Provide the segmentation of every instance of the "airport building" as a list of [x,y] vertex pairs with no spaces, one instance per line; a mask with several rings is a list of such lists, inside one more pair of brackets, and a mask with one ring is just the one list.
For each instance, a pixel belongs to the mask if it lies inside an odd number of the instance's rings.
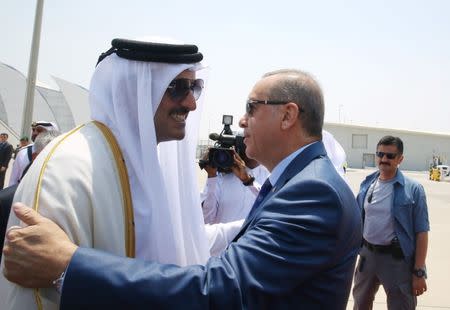
[[394,129],[361,126],[349,124],[337,123],[325,123],[324,128],[331,133],[340,143],[346,152],[348,167],[353,168],[375,167],[375,159],[376,145],[383,136],[390,135],[400,137],[404,143],[404,159],[400,167],[405,170],[422,171],[428,170],[432,164],[450,164],[450,134],[433,133]]
[[[78,85],[56,77],[52,77],[60,89],[54,89],[39,82],[36,83],[33,115],[32,120],[36,121],[41,120],[55,122],[63,133],[89,120],[90,113],[88,103],[88,90]],[[26,88],[26,77],[20,72],[14,68],[6,64],[0,62],[0,131],[9,133],[9,142],[14,145],[18,143],[22,122],[22,118]]]

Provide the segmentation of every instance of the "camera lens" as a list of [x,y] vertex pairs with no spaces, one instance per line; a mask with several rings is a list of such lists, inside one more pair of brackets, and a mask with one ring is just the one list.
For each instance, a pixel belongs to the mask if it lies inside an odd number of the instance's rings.
[[215,150],[212,155],[211,162],[217,167],[223,168],[227,168],[232,166],[234,162],[233,155],[232,151],[229,149],[215,149]]

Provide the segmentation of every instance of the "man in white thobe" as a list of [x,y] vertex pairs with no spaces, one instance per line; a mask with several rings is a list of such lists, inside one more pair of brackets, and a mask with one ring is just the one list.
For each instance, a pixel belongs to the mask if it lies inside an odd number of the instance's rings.
[[[125,40],[113,40],[111,49],[101,56],[90,85],[90,105],[92,122],[85,124],[54,140],[37,158],[20,184],[14,200],[23,202],[58,223],[76,244],[85,247],[93,247],[119,255],[180,265],[203,264],[210,255],[201,212],[194,167],[198,113],[194,113],[204,82],[196,77],[202,58],[195,45],[167,44]],[[27,289],[8,282],[2,275],[0,281],[0,309],[58,309],[59,295],[55,288]],[[20,225],[13,213],[7,226]]]

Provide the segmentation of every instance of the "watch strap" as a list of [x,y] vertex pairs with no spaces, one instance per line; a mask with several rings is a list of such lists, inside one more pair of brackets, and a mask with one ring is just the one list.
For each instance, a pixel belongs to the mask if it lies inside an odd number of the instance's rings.
[[426,280],[427,276],[426,268],[414,268],[413,270],[413,274],[417,277],[421,278],[425,278]]
[[255,177],[251,176],[250,177],[250,178],[243,182],[242,183],[244,186],[248,186],[252,185],[255,180]]

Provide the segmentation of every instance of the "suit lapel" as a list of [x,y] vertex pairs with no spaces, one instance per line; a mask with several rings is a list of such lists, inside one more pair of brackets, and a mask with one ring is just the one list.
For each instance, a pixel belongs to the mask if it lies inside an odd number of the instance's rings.
[[245,221],[240,231],[237,235],[233,240],[233,242],[237,241],[244,233],[247,229],[250,224],[259,214],[264,207],[265,202],[268,200],[279,190],[293,177],[301,171],[313,160],[318,157],[322,156],[326,156],[326,151],[322,142],[320,141],[308,147],[295,157],[287,167],[269,193],[264,199],[258,209],[249,217]]

